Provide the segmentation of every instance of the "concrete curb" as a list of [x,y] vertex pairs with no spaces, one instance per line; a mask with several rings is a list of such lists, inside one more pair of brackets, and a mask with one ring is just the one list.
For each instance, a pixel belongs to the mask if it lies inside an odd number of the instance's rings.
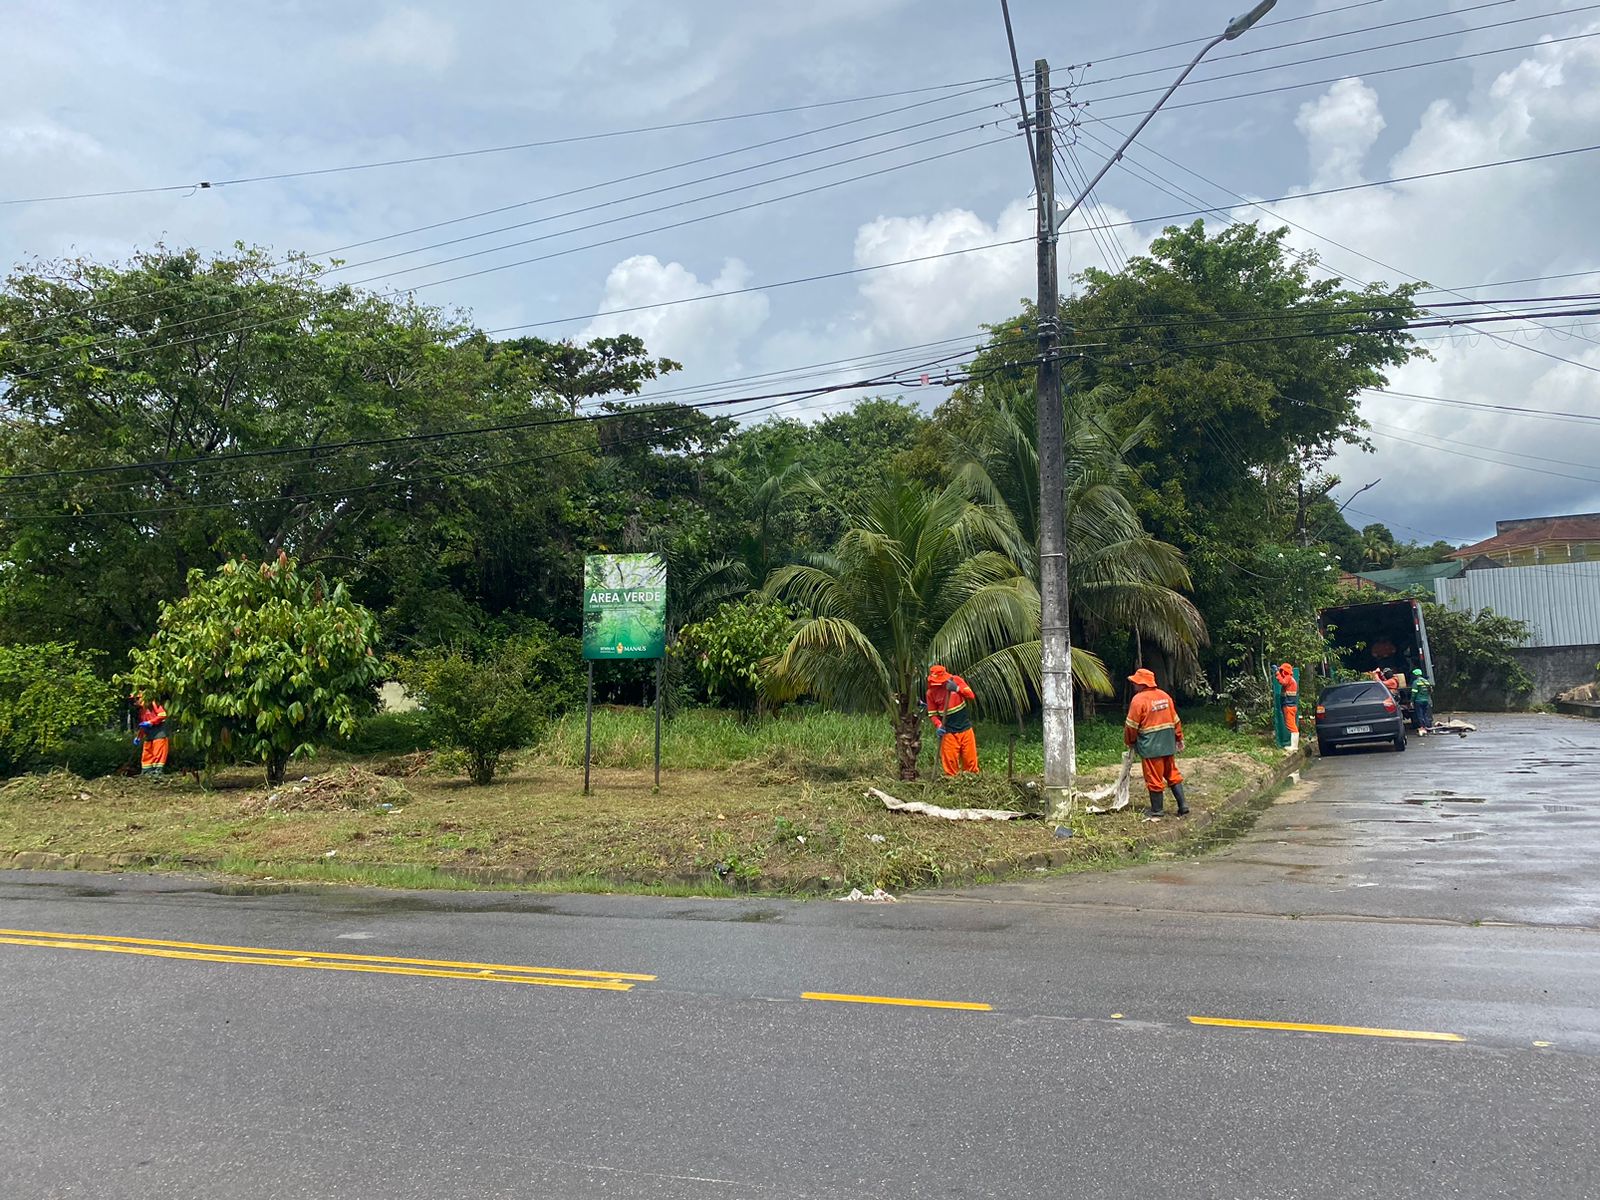
[[[60,853],[26,850],[0,855],[0,869],[106,872],[155,870],[213,872],[220,868],[222,859],[126,854]],[[1309,757],[1304,747],[1277,764],[1265,780],[1236,789],[1213,811],[1185,828],[1185,836],[1164,844],[1177,855],[1199,841],[1219,820],[1244,810],[1280,786],[1291,773],[1304,767]],[[572,873],[523,868],[461,865],[420,869],[432,871],[440,880],[483,885],[536,885],[575,879]],[[992,860],[971,871],[941,878],[933,887],[967,887],[978,880],[1081,864],[1065,847],[1060,851],[1035,852],[1012,859]],[[706,873],[647,874],[626,872],[581,876],[603,885],[633,886],[650,885],[691,887],[706,884]],[[783,895],[825,895],[840,889],[817,878],[784,889]],[[418,864],[350,864],[377,870],[417,870]],[[759,876],[735,887],[736,891],[761,894],[763,882]],[[312,885],[349,886],[343,881],[291,881]],[[1163,844],[1155,838],[1138,840],[1146,845]]]

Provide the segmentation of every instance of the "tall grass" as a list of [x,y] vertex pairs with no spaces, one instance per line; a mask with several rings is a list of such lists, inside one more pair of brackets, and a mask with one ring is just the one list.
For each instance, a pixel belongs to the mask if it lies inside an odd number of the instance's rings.
[[[803,775],[839,778],[880,777],[894,770],[893,731],[882,715],[837,713],[815,708],[799,708],[751,722],[723,710],[692,709],[662,723],[663,765],[683,769],[723,769],[735,766],[787,768]],[[653,762],[654,716],[649,709],[601,708],[594,713],[593,763],[600,768],[647,769]],[[1043,773],[1042,729],[1037,721],[1025,724],[977,722],[980,761],[987,772],[1004,772],[1011,740],[1015,736],[1015,772],[1022,776]],[[1078,769],[1089,770],[1118,762],[1123,750],[1121,713],[1079,721],[1077,728]],[[1185,720],[1187,744],[1191,751],[1222,749],[1251,753],[1263,750],[1261,739],[1228,730],[1216,711],[1199,709]],[[529,756],[536,762],[561,767],[583,766],[584,716],[580,711],[563,717]],[[919,766],[925,771],[937,768],[932,725],[926,726]]]

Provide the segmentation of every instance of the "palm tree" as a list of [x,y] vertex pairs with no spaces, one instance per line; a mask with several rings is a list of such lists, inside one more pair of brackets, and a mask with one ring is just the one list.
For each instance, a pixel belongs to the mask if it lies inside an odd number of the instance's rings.
[[[916,780],[922,733],[921,702],[928,668],[936,660],[965,676],[982,704],[1021,713],[1030,705],[1040,677],[1039,596],[1032,577],[1006,550],[1014,535],[968,498],[957,483],[938,491],[893,476],[867,497],[860,512],[846,513],[846,531],[833,551],[773,571],[766,591],[797,606],[801,613],[771,673],[771,691],[778,700],[809,693],[843,709],[885,712],[893,727],[899,778]],[[1103,665],[1091,655],[1077,651],[1073,664],[1081,679],[1109,692]]]
[[793,495],[816,488],[815,480],[801,463],[792,447],[779,447],[746,471],[738,471],[721,462],[712,463],[712,472],[726,485],[745,521],[731,552],[708,563],[689,587],[685,610],[697,614],[761,586],[781,560],[780,547],[784,510]]
[[[1194,604],[1180,592],[1192,583],[1180,550],[1147,534],[1129,496],[1135,475],[1127,459],[1148,430],[1142,422],[1119,437],[1093,407],[1090,395],[1070,414],[1066,443],[1066,524],[1073,616],[1083,633],[1125,628],[1153,641],[1171,654],[1182,671],[1198,666],[1197,650],[1206,640],[1205,623]],[[1036,580],[1039,504],[1036,406],[1031,390],[987,388],[976,436],[954,449],[961,464],[957,477],[1000,526],[1009,531],[1008,553]]]

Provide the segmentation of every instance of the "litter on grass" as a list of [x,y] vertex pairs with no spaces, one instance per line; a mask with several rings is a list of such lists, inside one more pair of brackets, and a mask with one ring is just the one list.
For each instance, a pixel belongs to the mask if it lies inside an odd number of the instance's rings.
[[[1094,792],[1081,794],[1086,804],[1085,811],[1090,814],[1097,815],[1120,811],[1130,804],[1130,781],[1134,755],[1130,749],[1123,754],[1119,775],[1113,783]],[[1111,804],[1105,804],[1105,800],[1111,800]]]

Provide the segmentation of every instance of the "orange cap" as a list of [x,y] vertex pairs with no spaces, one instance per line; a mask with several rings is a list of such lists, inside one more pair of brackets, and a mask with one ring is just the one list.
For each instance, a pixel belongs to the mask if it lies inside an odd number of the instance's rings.
[[930,669],[928,677],[930,685],[936,686],[947,683],[950,678],[950,673],[942,664],[934,664]]
[[1279,671],[1286,674],[1292,674],[1293,669],[1291,664],[1287,662],[1280,664]]
[[1146,668],[1140,668],[1128,677],[1129,681],[1137,685],[1148,687],[1157,687],[1157,681],[1152,671]]

